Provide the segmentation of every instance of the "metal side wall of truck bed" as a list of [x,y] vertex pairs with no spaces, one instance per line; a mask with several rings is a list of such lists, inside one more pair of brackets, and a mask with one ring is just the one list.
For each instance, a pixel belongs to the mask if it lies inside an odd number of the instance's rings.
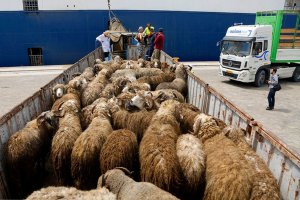
[[77,72],[81,72],[87,67],[93,67],[95,59],[101,57],[101,49],[97,49],[80,60],[60,74],[55,78],[43,87],[33,95],[25,100],[20,104],[14,108],[8,113],[1,117],[0,122],[0,199],[9,198],[10,196],[9,191],[6,180],[6,179],[10,177],[6,177],[3,167],[4,158],[3,151],[4,146],[10,136],[25,126],[27,122],[37,117],[43,111],[51,109],[52,103],[52,89],[56,84],[61,83],[65,84],[71,79],[73,74]]
[[[223,120],[228,124],[235,125],[244,129],[246,132],[251,145],[256,152],[265,162],[276,178],[280,187],[281,193],[283,199],[300,199],[299,195],[300,185],[300,157],[292,151],[283,143],[270,132],[266,130],[258,123],[254,123],[254,119],[241,110],[218,92],[192,73],[188,71],[188,94],[187,101],[201,109],[201,111],[219,118]],[[3,148],[9,137],[17,131],[24,127],[27,122],[33,119],[43,111],[50,109],[51,105],[51,88],[58,83],[66,83],[72,78],[72,74],[76,72],[83,71],[87,66],[93,66],[94,59],[101,57],[101,49],[96,49],[73,65],[43,87],[32,96],[21,103],[0,119],[0,199],[9,198],[9,191],[6,182],[6,178],[3,169]],[[173,62],[172,57],[162,51],[160,60],[172,66]],[[135,57],[136,46],[130,46],[126,54],[130,59]]]

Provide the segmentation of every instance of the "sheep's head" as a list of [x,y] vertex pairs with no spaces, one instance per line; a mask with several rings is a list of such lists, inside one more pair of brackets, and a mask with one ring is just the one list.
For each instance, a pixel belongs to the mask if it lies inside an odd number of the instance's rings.
[[117,78],[112,81],[114,82],[112,82],[114,86],[117,90],[122,89],[129,83],[131,82],[129,78],[124,76],[120,76],[122,77],[117,77]]
[[78,77],[76,78],[75,78],[69,81],[68,85],[68,89],[72,88],[73,89],[78,91],[83,89],[87,87],[88,83],[86,79],[82,77]]
[[52,96],[54,101],[59,98],[61,98],[65,93],[66,95],[66,90],[64,85],[62,84],[58,84],[52,88]]
[[138,62],[138,66],[142,68],[143,67],[145,67],[145,60],[141,58],[140,58],[136,61]]
[[[115,169],[109,170],[106,173],[101,175],[98,180],[97,187],[98,188],[106,187],[107,188],[114,193],[119,191],[122,184],[117,184],[111,183],[110,179],[111,180],[113,180],[115,183],[115,180],[120,179],[120,181],[125,181],[125,179],[123,178],[125,175],[130,177],[131,175],[132,177],[133,172],[131,172],[127,169],[123,167],[116,167]],[[111,179],[111,177],[115,177],[113,178]]]
[[187,77],[187,70],[186,72],[187,68],[181,63],[178,65],[177,65],[175,70],[176,78],[180,78],[185,80]]
[[151,110],[153,107],[154,103],[152,97],[153,97],[151,92],[149,91],[139,91],[126,105],[125,103],[125,108],[128,110],[133,110],[137,108],[140,110],[147,109],[147,110]]
[[113,60],[114,63],[118,63],[118,64],[122,63],[123,59],[119,56],[115,56]]
[[51,111],[47,111],[42,113],[37,117],[37,121],[38,127],[44,127],[49,131],[55,131],[57,129],[58,125],[58,119],[56,115],[52,112]]
[[203,113],[201,113],[195,117],[195,121],[193,126],[193,130],[195,134],[199,134],[198,133],[202,125],[206,122],[210,120],[211,120],[212,117],[207,115]]
[[100,63],[101,64],[95,64],[93,67],[93,72],[94,74],[98,74],[101,70],[105,68],[105,65],[104,65]]
[[62,117],[66,114],[64,113],[77,113],[75,114],[79,113],[79,109],[81,108],[78,108],[75,101],[73,100],[69,100],[67,101],[62,103],[59,107],[59,113],[58,115]]
[[153,61],[153,66],[156,68],[161,68],[161,62],[157,59],[153,59],[152,63]]
[[131,60],[127,60],[129,61],[126,61],[125,65],[125,69],[133,69],[134,67],[134,62]]
[[102,63],[101,59],[95,59],[94,64],[101,64]]
[[245,136],[245,131],[242,129],[238,127],[228,126],[223,129],[222,134],[224,134],[227,138],[231,139],[234,143],[238,143],[240,141],[247,141],[246,137]]

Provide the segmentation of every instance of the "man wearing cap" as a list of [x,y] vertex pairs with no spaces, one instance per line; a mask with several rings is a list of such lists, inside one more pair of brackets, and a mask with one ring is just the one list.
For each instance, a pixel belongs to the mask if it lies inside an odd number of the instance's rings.
[[145,47],[144,36],[143,34],[144,30],[142,26],[140,26],[138,30],[138,32],[134,39],[137,41],[138,59],[139,58],[143,58],[144,56],[144,51]]
[[105,31],[105,32],[96,38],[96,44],[99,43],[101,44],[103,52],[105,62],[106,61],[110,60],[109,59],[110,47],[110,42],[109,31]]
[[164,43],[164,39],[163,28],[159,28],[159,30],[156,34],[154,42],[154,50],[152,55],[151,60],[156,59],[160,59],[160,52],[163,48]]
[[154,27],[151,26],[150,29],[150,33],[148,37],[148,43],[147,41],[148,47],[145,57],[145,61],[146,60],[150,61],[152,53],[153,53],[154,49],[154,44],[155,36]]

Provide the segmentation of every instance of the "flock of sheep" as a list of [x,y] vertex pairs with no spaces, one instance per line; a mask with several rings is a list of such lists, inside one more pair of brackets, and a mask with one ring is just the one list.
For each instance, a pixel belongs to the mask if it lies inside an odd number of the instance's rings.
[[[87,67],[82,74],[75,74],[73,79],[66,85],[58,84],[53,89],[53,105],[51,110],[44,112],[10,137],[5,148],[5,168],[12,197],[34,199],[124,199],[129,200],[140,199],[206,199],[210,200],[229,199],[243,200],[280,199],[280,194],[278,184],[265,164],[255,153],[248,144],[241,129],[225,125],[223,121],[204,114],[197,108],[184,102],[187,92],[186,67],[178,63],[172,66],[163,65],[157,60],[149,62],[141,59],[137,61],[123,60],[118,56],[106,63],[96,58],[94,67]],[[42,186],[49,186],[33,192]],[[51,183],[51,175],[54,179]]]

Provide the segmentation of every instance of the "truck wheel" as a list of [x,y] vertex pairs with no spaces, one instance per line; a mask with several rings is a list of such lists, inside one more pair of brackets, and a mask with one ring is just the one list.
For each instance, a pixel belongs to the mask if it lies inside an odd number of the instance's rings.
[[298,82],[300,81],[300,67],[297,67],[294,72],[292,78],[293,81]]
[[263,85],[264,85],[264,84],[266,80],[266,71],[264,70],[260,70],[256,73],[255,80],[255,86],[260,87]]

